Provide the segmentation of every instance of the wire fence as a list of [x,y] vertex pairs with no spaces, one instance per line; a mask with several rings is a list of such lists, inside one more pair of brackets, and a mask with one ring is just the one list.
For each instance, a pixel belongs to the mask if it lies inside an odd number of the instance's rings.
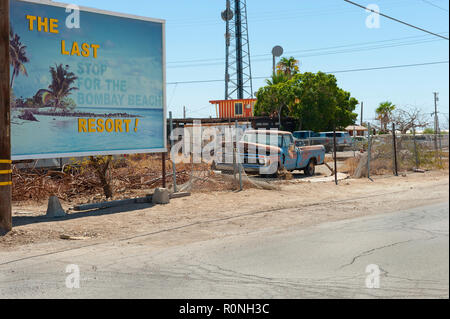
[[357,159],[353,160],[354,171],[353,175],[356,177],[370,177],[374,175],[380,175],[391,174],[398,175],[410,171],[418,171],[422,172],[427,170],[448,168],[449,156],[449,135],[419,134],[397,134],[394,130],[387,134],[370,136],[368,140],[356,146],[364,150],[364,154]]

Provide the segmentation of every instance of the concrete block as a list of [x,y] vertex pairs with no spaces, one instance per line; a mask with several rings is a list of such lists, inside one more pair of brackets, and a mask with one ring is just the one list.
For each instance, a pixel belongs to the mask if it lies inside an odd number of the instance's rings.
[[169,204],[170,202],[170,197],[169,190],[165,188],[157,188],[154,193],[152,197],[152,200],[153,204]]
[[46,216],[50,218],[63,217],[67,216],[66,215],[66,213],[63,209],[58,198],[55,196],[51,196],[49,199],[48,205],[47,214]]

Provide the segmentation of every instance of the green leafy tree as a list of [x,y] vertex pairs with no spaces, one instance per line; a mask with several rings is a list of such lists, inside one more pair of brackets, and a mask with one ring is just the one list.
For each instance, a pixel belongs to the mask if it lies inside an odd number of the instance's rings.
[[336,78],[332,75],[321,72],[315,73],[307,73],[296,74],[289,80],[275,84],[269,81],[267,86],[260,89],[257,93],[257,101],[255,107],[255,115],[265,115],[282,117],[289,116],[298,120],[301,129],[319,131],[326,131],[333,130],[335,126],[339,129],[343,129],[347,126],[355,123],[357,115],[354,111],[358,102],[355,98],[352,98],[350,93],[345,91],[338,87]]
[[27,70],[25,66],[25,63],[29,62],[29,58],[27,56],[26,50],[27,46],[23,45],[18,35],[14,33],[12,27],[10,27],[9,42],[9,53],[10,63],[12,67],[12,75],[10,85],[11,88],[13,88],[16,77],[21,74],[28,76]]
[[383,132],[388,132],[387,126],[388,124],[391,120],[393,111],[394,111],[396,107],[392,102],[386,101],[381,103],[380,103],[379,107],[376,109],[376,113],[378,117],[378,120],[380,120],[381,126]]

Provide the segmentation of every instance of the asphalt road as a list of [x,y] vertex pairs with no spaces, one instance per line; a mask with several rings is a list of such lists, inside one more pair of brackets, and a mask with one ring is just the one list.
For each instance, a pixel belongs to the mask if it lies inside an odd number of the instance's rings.
[[[341,298],[449,298],[449,206],[446,202],[396,213],[330,223],[304,229],[291,229],[276,233],[259,233],[162,249],[155,248],[150,238],[139,238],[125,242],[109,243],[30,258],[19,259],[20,253],[6,260],[0,260],[0,298]],[[70,289],[66,288],[66,266],[74,263],[80,268],[80,288]],[[366,273],[367,265],[372,265],[372,273]],[[367,288],[366,281],[369,275],[371,287]],[[373,287],[377,282],[379,277],[379,288]]]

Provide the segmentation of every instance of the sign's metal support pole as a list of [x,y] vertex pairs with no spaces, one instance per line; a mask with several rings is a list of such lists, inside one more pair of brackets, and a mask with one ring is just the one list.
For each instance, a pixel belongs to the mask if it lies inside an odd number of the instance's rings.
[[[176,193],[178,192],[177,187],[177,172],[176,167],[175,160],[171,154],[172,167],[173,169],[173,183],[174,193]],[[172,136],[173,132],[173,121],[172,112],[169,112],[170,124],[170,136]],[[171,138],[171,144],[170,142],[171,147],[173,146],[172,144],[173,142]]]
[[162,153],[162,187],[165,188],[166,188],[167,184],[166,186],[166,153]]

